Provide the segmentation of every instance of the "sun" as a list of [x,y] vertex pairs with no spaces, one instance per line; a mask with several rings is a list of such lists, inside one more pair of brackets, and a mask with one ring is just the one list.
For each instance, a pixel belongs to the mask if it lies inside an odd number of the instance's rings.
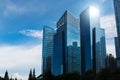
[[95,7],[90,6],[90,16],[94,16],[94,17],[99,15],[99,10]]

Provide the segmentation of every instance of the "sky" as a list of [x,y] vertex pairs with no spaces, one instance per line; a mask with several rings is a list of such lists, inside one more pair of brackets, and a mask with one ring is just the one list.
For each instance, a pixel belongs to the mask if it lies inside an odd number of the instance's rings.
[[41,73],[42,57],[42,36],[43,32],[42,29],[44,25],[51,26],[49,27],[56,28],[56,23],[65,11],[65,10],[69,10],[74,16],[78,18],[81,12],[90,5],[93,5],[99,9],[100,13],[100,23],[101,27],[105,29],[106,36],[107,52],[107,53],[111,53],[115,56],[114,38],[116,35],[116,26],[115,21],[114,10],[112,0],[0,0],[0,74],[2,77],[7,69],[10,75],[10,76],[17,77],[20,79],[27,79],[28,77],[29,72],[31,68],[35,68],[36,70],[36,75],[42,74]]

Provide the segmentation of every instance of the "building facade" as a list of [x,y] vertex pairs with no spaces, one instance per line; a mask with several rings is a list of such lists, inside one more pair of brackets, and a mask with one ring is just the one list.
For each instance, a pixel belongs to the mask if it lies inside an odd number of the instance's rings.
[[[81,60],[80,53],[80,37],[78,35],[80,34],[79,30],[80,32],[79,23],[79,19],[77,19],[73,16],[71,14],[69,11],[65,11],[65,12],[62,17],[61,17],[57,23],[57,28],[56,33],[54,37],[54,49],[53,62],[53,66],[52,71],[54,75],[58,75],[63,73],[72,72],[79,72],[80,74],[81,63],[80,65]],[[59,64],[59,68],[58,66]]]
[[42,66],[43,70],[43,74],[48,71],[51,70],[52,63],[53,49],[54,42],[53,42],[55,31],[53,28],[46,26],[44,26],[43,31],[43,47],[42,54],[43,64],[43,68]]
[[116,69],[117,67],[117,65],[116,60],[112,54],[108,54],[110,55],[107,55],[106,60],[106,68],[111,69]]
[[118,37],[115,37],[114,39],[115,43],[115,47],[116,55],[117,66],[119,69],[120,65],[120,50]]
[[101,28],[94,28],[93,31],[93,68],[95,73],[97,73],[101,71],[101,69],[104,69],[105,67],[106,51],[106,47],[105,43],[106,45],[105,38],[105,30]]
[[115,39],[115,44],[116,56],[117,62],[117,66],[120,67],[120,0],[113,0],[115,13],[116,23],[117,33],[117,37],[115,37],[115,38],[114,41]]
[[114,6],[115,15],[116,21],[117,32],[119,43],[119,47],[120,45],[120,0],[113,0]]
[[99,17],[98,10],[96,14],[96,15],[91,14],[96,12],[92,12],[93,10],[92,9],[94,8],[90,7],[89,7],[83,11],[80,15],[80,30],[81,44],[81,61],[82,59],[81,64],[81,69],[82,73],[85,73],[86,71],[93,70],[93,62],[92,64],[93,60],[93,53],[92,49],[93,43],[93,39],[92,32],[93,28],[98,27],[100,27],[99,21]]

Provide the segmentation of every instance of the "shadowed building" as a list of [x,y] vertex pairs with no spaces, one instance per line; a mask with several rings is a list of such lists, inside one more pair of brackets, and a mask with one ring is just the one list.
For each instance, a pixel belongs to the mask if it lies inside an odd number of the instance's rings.
[[120,50],[118,37],[113,38],[115,39],[115,47],[116,55],[117,67],[120,68]]
[[106,60],[106,68],[112,69],[116,69],[117,67],[117,65],[116,60],[112,54],[108,54],[110,55],[107,55]]
[[117,62],[117,66],[120,67],[120,0],[113,0],[114,6],[115,15],[116,21],[117,35],[117,37],[115,37],[115,44],[116,54]]
[[106,53],[106,48],[105,35],[105,30],[101,28],[94,28],[93,31],[93,69],[95,73],[97,73],[101,71],[103,69],[105,69],[105,65]]
[[119,43],[119,47],[120,45],[120,0],[113,0],[115,13],[116,23],[117,32]]
[[43,31],[43,49],[42,53],[43,65],[43,74],[50,70],[51,70],[52,61],[53,49],[53,43],[54,45],[53,41],[53,37],[55,33],[55,30],[53,28],[46,26],[44,26]]

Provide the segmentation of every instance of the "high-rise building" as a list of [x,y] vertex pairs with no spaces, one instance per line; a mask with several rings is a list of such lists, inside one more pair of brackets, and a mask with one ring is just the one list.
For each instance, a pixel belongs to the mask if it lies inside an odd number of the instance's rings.
[[114,38],[115,44],[116,56],[119,57],[120,57],[120,50],[118,37],[116,37]]
[[113,0],[115,13],[116,22],[117,32],[119,43],[119,47],[120,45],[120,0]]
[[116,56],[117,62],[117,66],[120,67],[120,0],[113,0],[115,13],[116,23],[117,33],[117,37],[115,37],[115,44]]
[[57,32],[54,37],[54,52],[53,57],[52,68],[52,72],[54,75],[58,75],[63,73],[64,71],[65,73],[65,47],[64,43],[65,45],[64,36],[64,32],[63,31],[61,32],[57,33],[59,32]]
[[106,47],[105,43],[106,45],[105,38],[105,30],[101,28],[94,28],[93,31],[93,69],[95,73],[97,73],[101,71],[101,69],[104,69],[105,67],[106,51]]
[[93,57],[91,56],[93,56],[92,52],[93,53],[92,49],[93,45],[93,39],[92,32],[93,28],[97,27],[101,27],[100,26],[99,22],[100,24],[99,17],[99,12],[96,8],[90,7],[89,7],[83,11],[80,15],[80,30],[81,44],[81,61],[82,59],[81,64],[81,70],[83,74],[85,72],[93,69],[93,65],[92,60],[93,62]]
[[80,49],[80,35],[79,37],[80,32],[78,31],[80,31],[79,24],[79,19],[77,19],[73,16],[71,14],[69,11],[65,11],[65,12],[62,17],[61,17],[57,23],[57,29],[56,33],[54,37],[54,48],[53,63],[52,71],[54,75],[58,75],[63,73],[72,72],[79,72],[80,74],[80,70],[81,66],[80,68],[81,63],[79,62],[81,62]]
[[54,42],[53,42],[55,31],[53,28],[46,26],[44,26],[43,31],[43,49],[42,53],[43,65],[43,73],[47,72],[47,71],[51,70],[52,63],[53,49]]
[[[80,73],[80,67],[81,69],[80,64],[80,56],[77,54],[80,53],[80,47],[79,47],[77,42],[73,42],[71,46],[70,44],[68,47],[68,53],[70,54],[69,58],[70,57],[69,61],[69,65],[70,65],[68,70],[70,71],[68,72],[73,72],[71,71],[78,72],[79,71]],[[78,68],[78,66],[79,66],[79,67]]]
[[113,38],[115,39],[115,47],[116,55],[117,67],[120,67],[120,50],[118,37]]
[[111,69],[116,69],[117,67],[117,65],[116,60],[112,54],[108,54],[110,55],[107,55],[106,60],[106,68]]

